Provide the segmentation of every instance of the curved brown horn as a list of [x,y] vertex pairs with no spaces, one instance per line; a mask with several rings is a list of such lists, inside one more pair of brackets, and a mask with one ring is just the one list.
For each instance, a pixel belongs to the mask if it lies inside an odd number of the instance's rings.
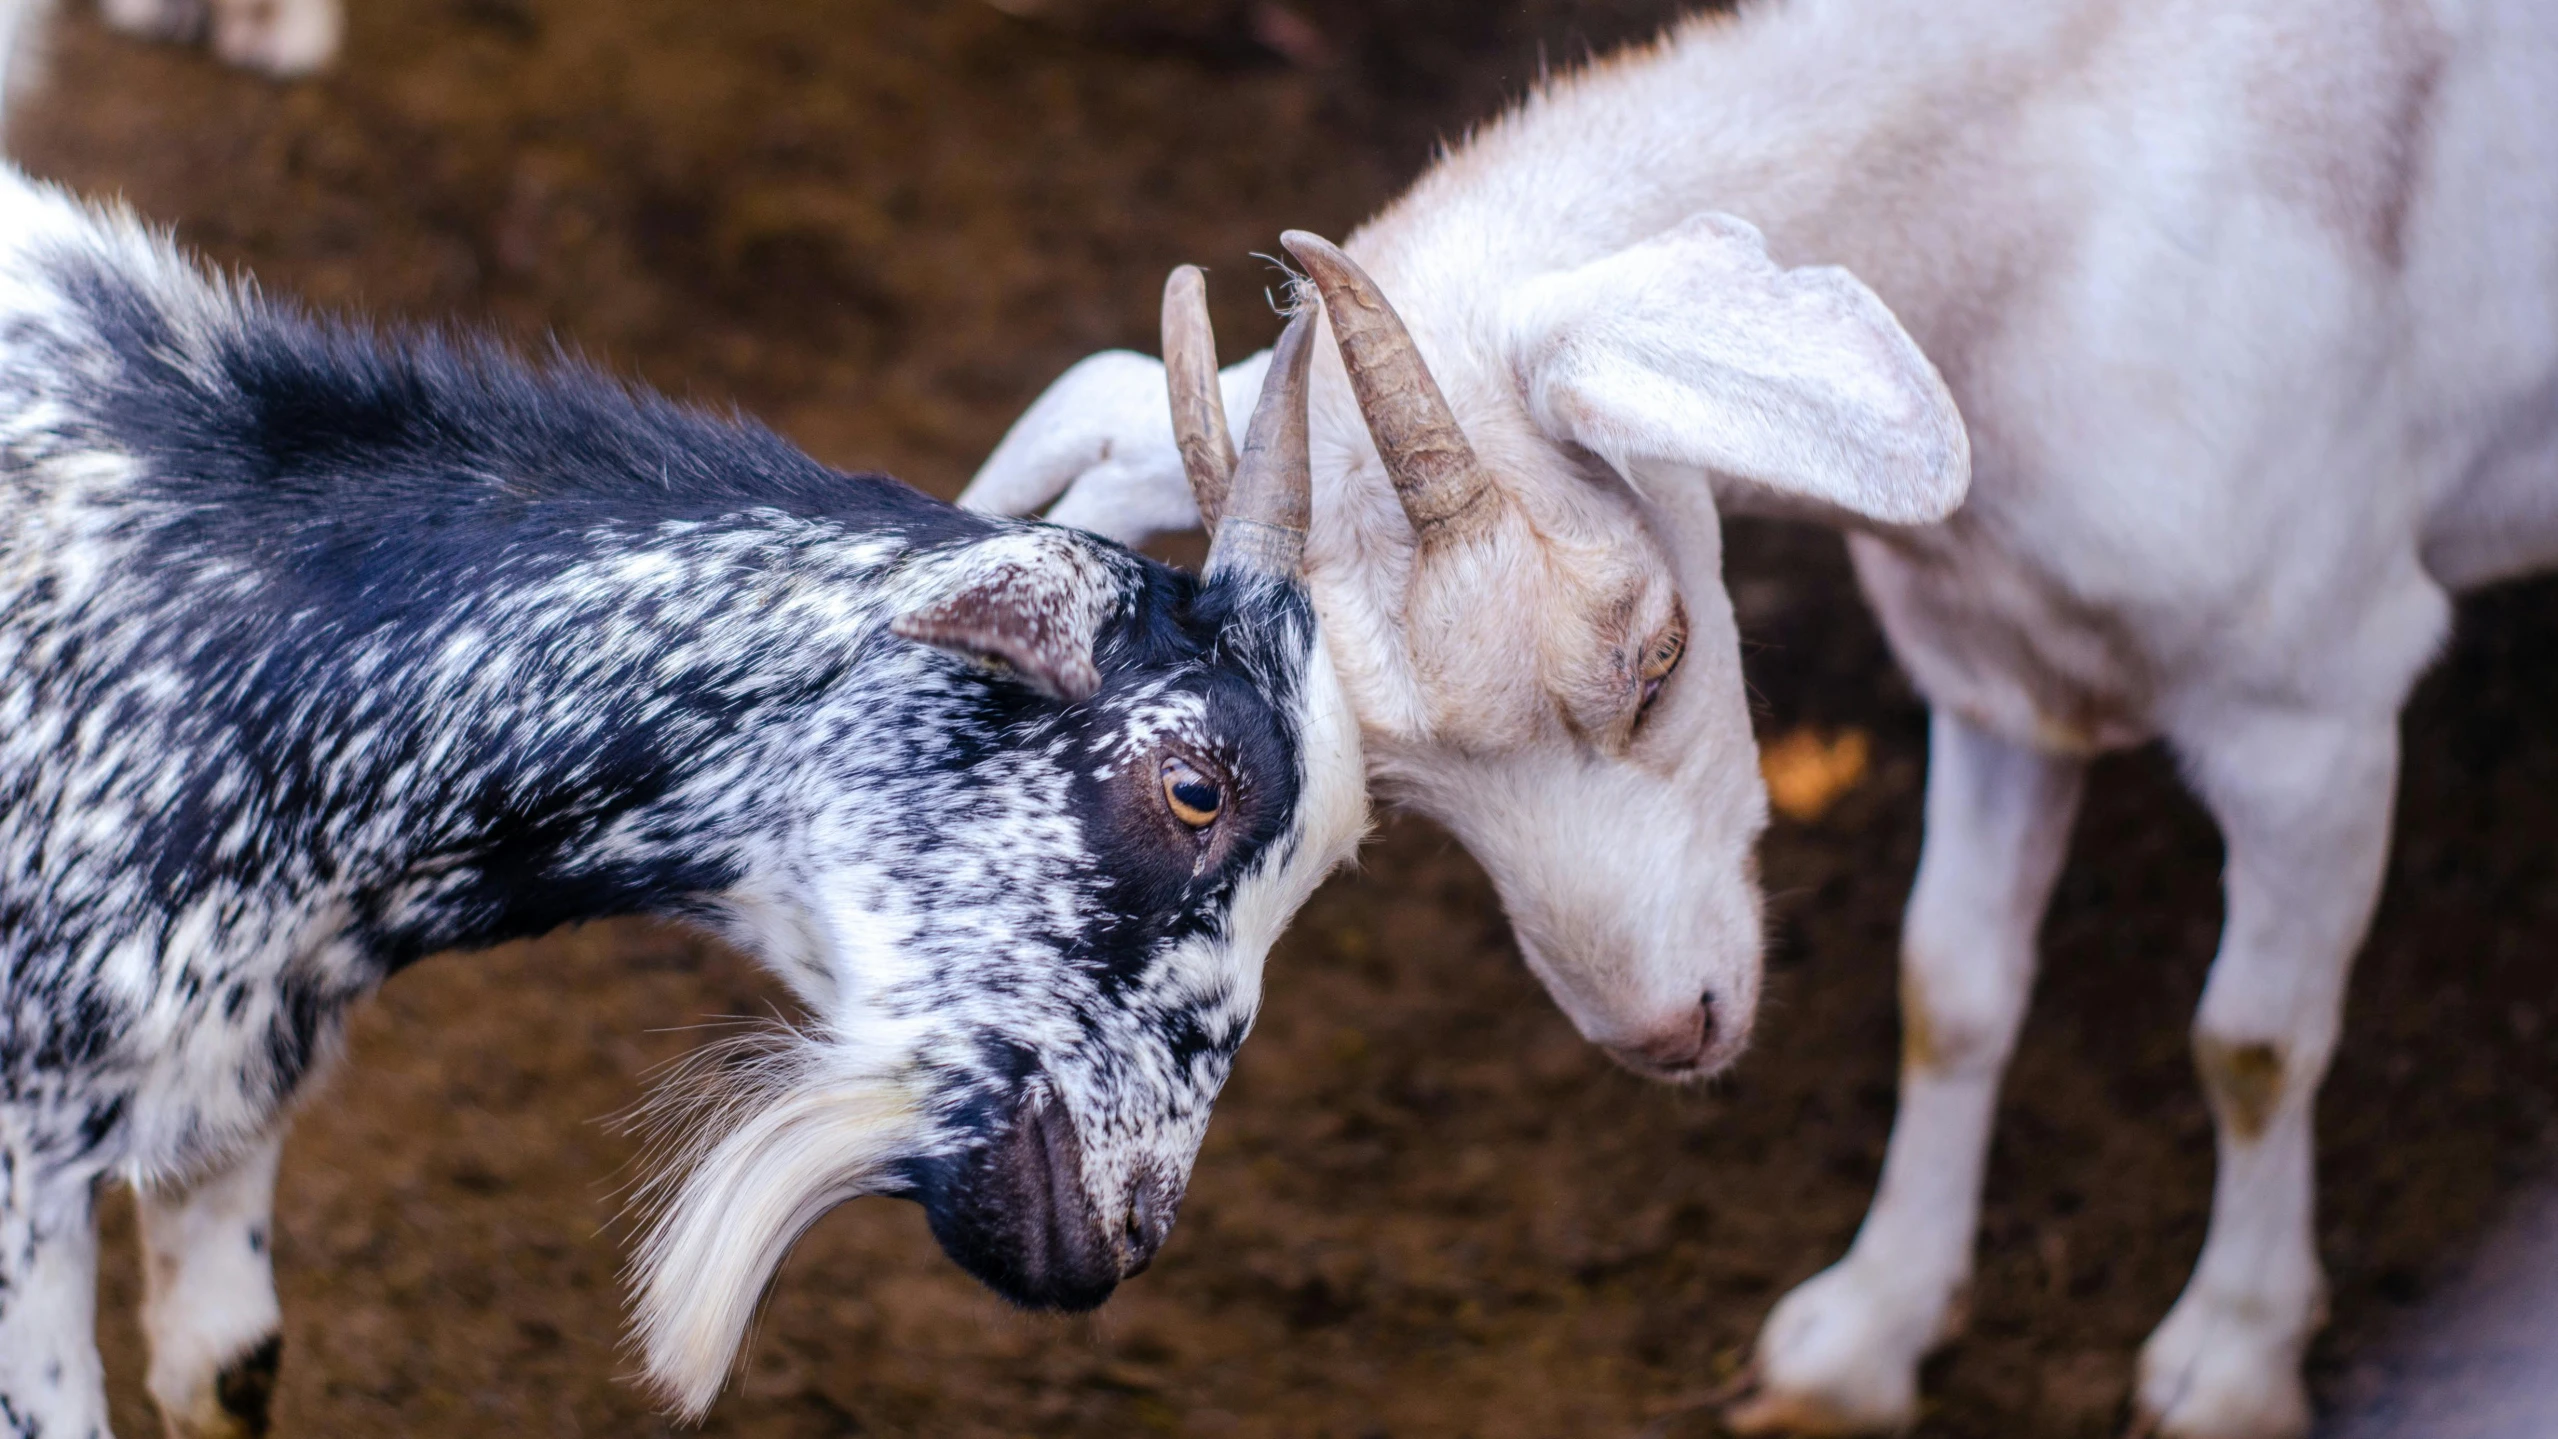
[[1173,269],[1166,283],[1162,305],[1162,354],[1166,370],[1174,434],[1205,530],[1214,535],[1224,510],[1237,463],[1219,382],[1216,345],[1207,307],[1204,273],[1196,266],[1184,265]]
[[1319,290],[1357,402],[1411,525],[1423,536],[1452,533],[1492,492],[1491,484],[1404,324],[1370,277],[1338,247],[1307,231],[1288,231],[1281,244],[1305,267]]
[[1308,372],[1312,348],[1313,319],[1311,309],[1290,320],[1277,343],[1247,434],[1221,524],[1204,565],[1208,579],[1230,571],[1293,579],[1302,576],[1306,533],[1312,507],[1307,415]]

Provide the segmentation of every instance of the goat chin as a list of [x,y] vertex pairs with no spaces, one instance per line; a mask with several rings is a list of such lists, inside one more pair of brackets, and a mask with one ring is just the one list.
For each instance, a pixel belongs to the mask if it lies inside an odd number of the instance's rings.
[[845,1079],[830,1076],[779,1087],[718,1138],[701,1141],[689,1166],[670,1176],[656,1219],[633,1264],[634,1322],[646,1380],[682,1418],[700,1420],[727,1380],[764,1290],[797,1239],[832,1207],[872,1191],[913,1144],[922,1114],[912,1095],[891,1078]]

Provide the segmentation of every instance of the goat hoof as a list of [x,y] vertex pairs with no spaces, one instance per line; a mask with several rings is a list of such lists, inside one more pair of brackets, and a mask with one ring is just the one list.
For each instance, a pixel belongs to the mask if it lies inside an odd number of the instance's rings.
[[[2194,1414],[2182,1412],[2167,1415],[2141,1405],[2126,1439],[2304,1439],[2310,1428],[2308,1408],[2304,1397],[2297,1414],[2279,1412],[2240,1419],[2234,1426],[2228,1422],[2233,1416],[2226,1413]],[[2180,1406],[2180,1411],[2197,1409],[2195,1404]]]
[[1723,1410],[1720,1417],[1724,1428],[1738,1435],[1848,1436],[1898,1432],[1909,1427],[1912,1416],[1878,1416],[1839,1406],[1832,1396],[1776,1390],[1761,1384],[1747,1391]]
[[2139,1367],[2135,1422],[2129,1433],[2137,1439],[2303,1439],[2311,1430],[2312,1408],[2298,1368],[2305,1339],[2238,1306],[2218,1306],[2191,1296],[2177,1306],[2144,1348]]
[[1945,1285],[1913,1285],[1884,1267],[1861,1264],[1851,1257],[1813,1277],[1785,1296],[1766,1319],[1757,1342],[1755,1390],[1726,1411],[1725,1423],[1738,1432],[1819,1435],[1886,1434],[1908,1429],[1918,1415],[1918,1367],[1927,1352],[1942,1342],[1947,1322],[1961,1307],[1949,1301]]

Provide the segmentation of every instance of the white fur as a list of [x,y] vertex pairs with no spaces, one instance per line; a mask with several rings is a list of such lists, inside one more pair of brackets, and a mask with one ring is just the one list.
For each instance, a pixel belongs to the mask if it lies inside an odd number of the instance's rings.
[[1675,469],[1674,483],[1694,488],[1711,473],[1892,525],[1940,521],[1959,508],[1970,479],[1969,440],[1940,378],[1872,291],[1835,266],[1784,270],[1769,261],[1759,232],[1734,216],[1707,213],[1589,264],[1527,280],[1509,297],[1505,346],[1540,430],[1590,449],[1624,477]]
[[[1938,720],[1928,837],[1906,945],[1912,1031],[1936,1038],[1910,1066],[1882,1193],[1851,1257],[1780,1305],[1762,1338],[1753,1426],[1884,1431],[1915,1418],[1917,1361],[1957,1320],[1998,1074],[2031,979],[2032,942],[2085,755],[2159,737],[2174,747],[2229,841],[2227,929],[2196,1029],[2220,1126],[2221,1185],[2195,1280],[2144,1351],[2138,1403],[2164,1433],[2194,1439],[2292,1437],[2308,1422],[2297,1360],[2321,1313],[2312,1230],[2311,1104],[2385,857],[2398,706],[2442,639],[2453,591],[2558,563],[2558,12],[2526,0],[2073,0],[2023,7],[1982,0],[1766,0],[1555,84],[1451,154],[1347,245],[1403,313],[1474,442],[1545,541],[1422,566],[1334,367],[1317,372],[1315,585],[1379,775],[1476,844],[1557,997],[1593,1037],[1696,977],[1697,926],[1613,930],[1599,947],[1547,943],[1549,898],[1609,891],[1691,917],[1740,886],[1741,825],[1701,851],[1693,797],[1635,804],[1578,736],[1515,726],[1486,746],[1483,720],[1591,639],[1570,576],[1669,571],[1638,530],[1588,522],[1623,495],[1592,495],[1587,450],[1644,492],[1692,569],[1718,503],[1847,524],[1862,584]],[[1160,377],[1120,360],[1115,398],[1088,393],[1082,416],[1036,409],[982,472],[969,499],[1013,510],[1065,491],[1060,513],[1130,535],[1178,505],[1178,462],[1147,430],[1109,428]],[[1858,285],[1836,269],[1761,271],[1731,251],[1747,224],[1782,266],[1845,266],[1887,304],[1963,408],[1973,468],[1964,508],[1933,524],[1959,491],[1939,408]],[[1739,786],[1750,746],[1727,726],[1696,763]],[[1112,462],[1091,483],[1039,429],[1063,425]],[[1604,843],[1546,794],[1615,819]],[[1711,574],[1682,582],[1693,612]]]
[[151,1347],[147,1387],[170,1430],[186,1439],[232,1435],[238,1424],[220,1402],[217,1385],[224,1370],[279,1334],[281,1318],[271,1262],[273,1195],[282,1142],[280,1130],[214,1174],[191,1186],[144,1187],[137,1193],[146,1292],[141,1317]]
[[101,15],[113,27],[151,39],[186,42],[207,37],[215,54],[226,63],[279,78],[296,78],[324,70],[335,58],[343,39],[344,19],[341,0],[100,0]]
[[97,1245],[93,1194],[85,1189],[69,1195],[43,1183],[31,1166],[13,1160],[26,1146],[16,1115],[0,1107],[0,1256],[25,1259],[14,1267],[11,1304],[0,1308],[0,1392],[11,1400],[0,1416],[12,1434],[103,1433],[103,1368],[94,1343]]
[[701,1419],[723,1387],[765,1285],[806,1228],[834,1207],[874,1189],[889,1165],[910,1151],[921,1125],[920,1097],[888,1075],[797,1076],[710,1143],[671,1187],[661,1217],[635,1259],[635,1326],[648,1377],[673,1409],[689,1420]]

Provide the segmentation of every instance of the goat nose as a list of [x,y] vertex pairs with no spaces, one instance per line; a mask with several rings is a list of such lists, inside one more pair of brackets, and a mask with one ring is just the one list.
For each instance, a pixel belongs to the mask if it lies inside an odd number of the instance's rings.
[[1023,1094],[999,1138],[972,1154],[944,1184],[923,1196],[934,1233],[950,1256],[991,1287],[1025,1307],[1079,1312],[1098,1306],[1124,1273],[1121,1227],[1093,1203],[1083,1175],[1084,1152],[1072,1118],[1065,1107],[1033,1089]]
[[1605,1047],[1621,1065],[1650,1078],[1684,1078],[1698,1074],[1714,1045],[1716,1025],[1714,996],[1708,991],[1692,1010],[1647,1033]]

